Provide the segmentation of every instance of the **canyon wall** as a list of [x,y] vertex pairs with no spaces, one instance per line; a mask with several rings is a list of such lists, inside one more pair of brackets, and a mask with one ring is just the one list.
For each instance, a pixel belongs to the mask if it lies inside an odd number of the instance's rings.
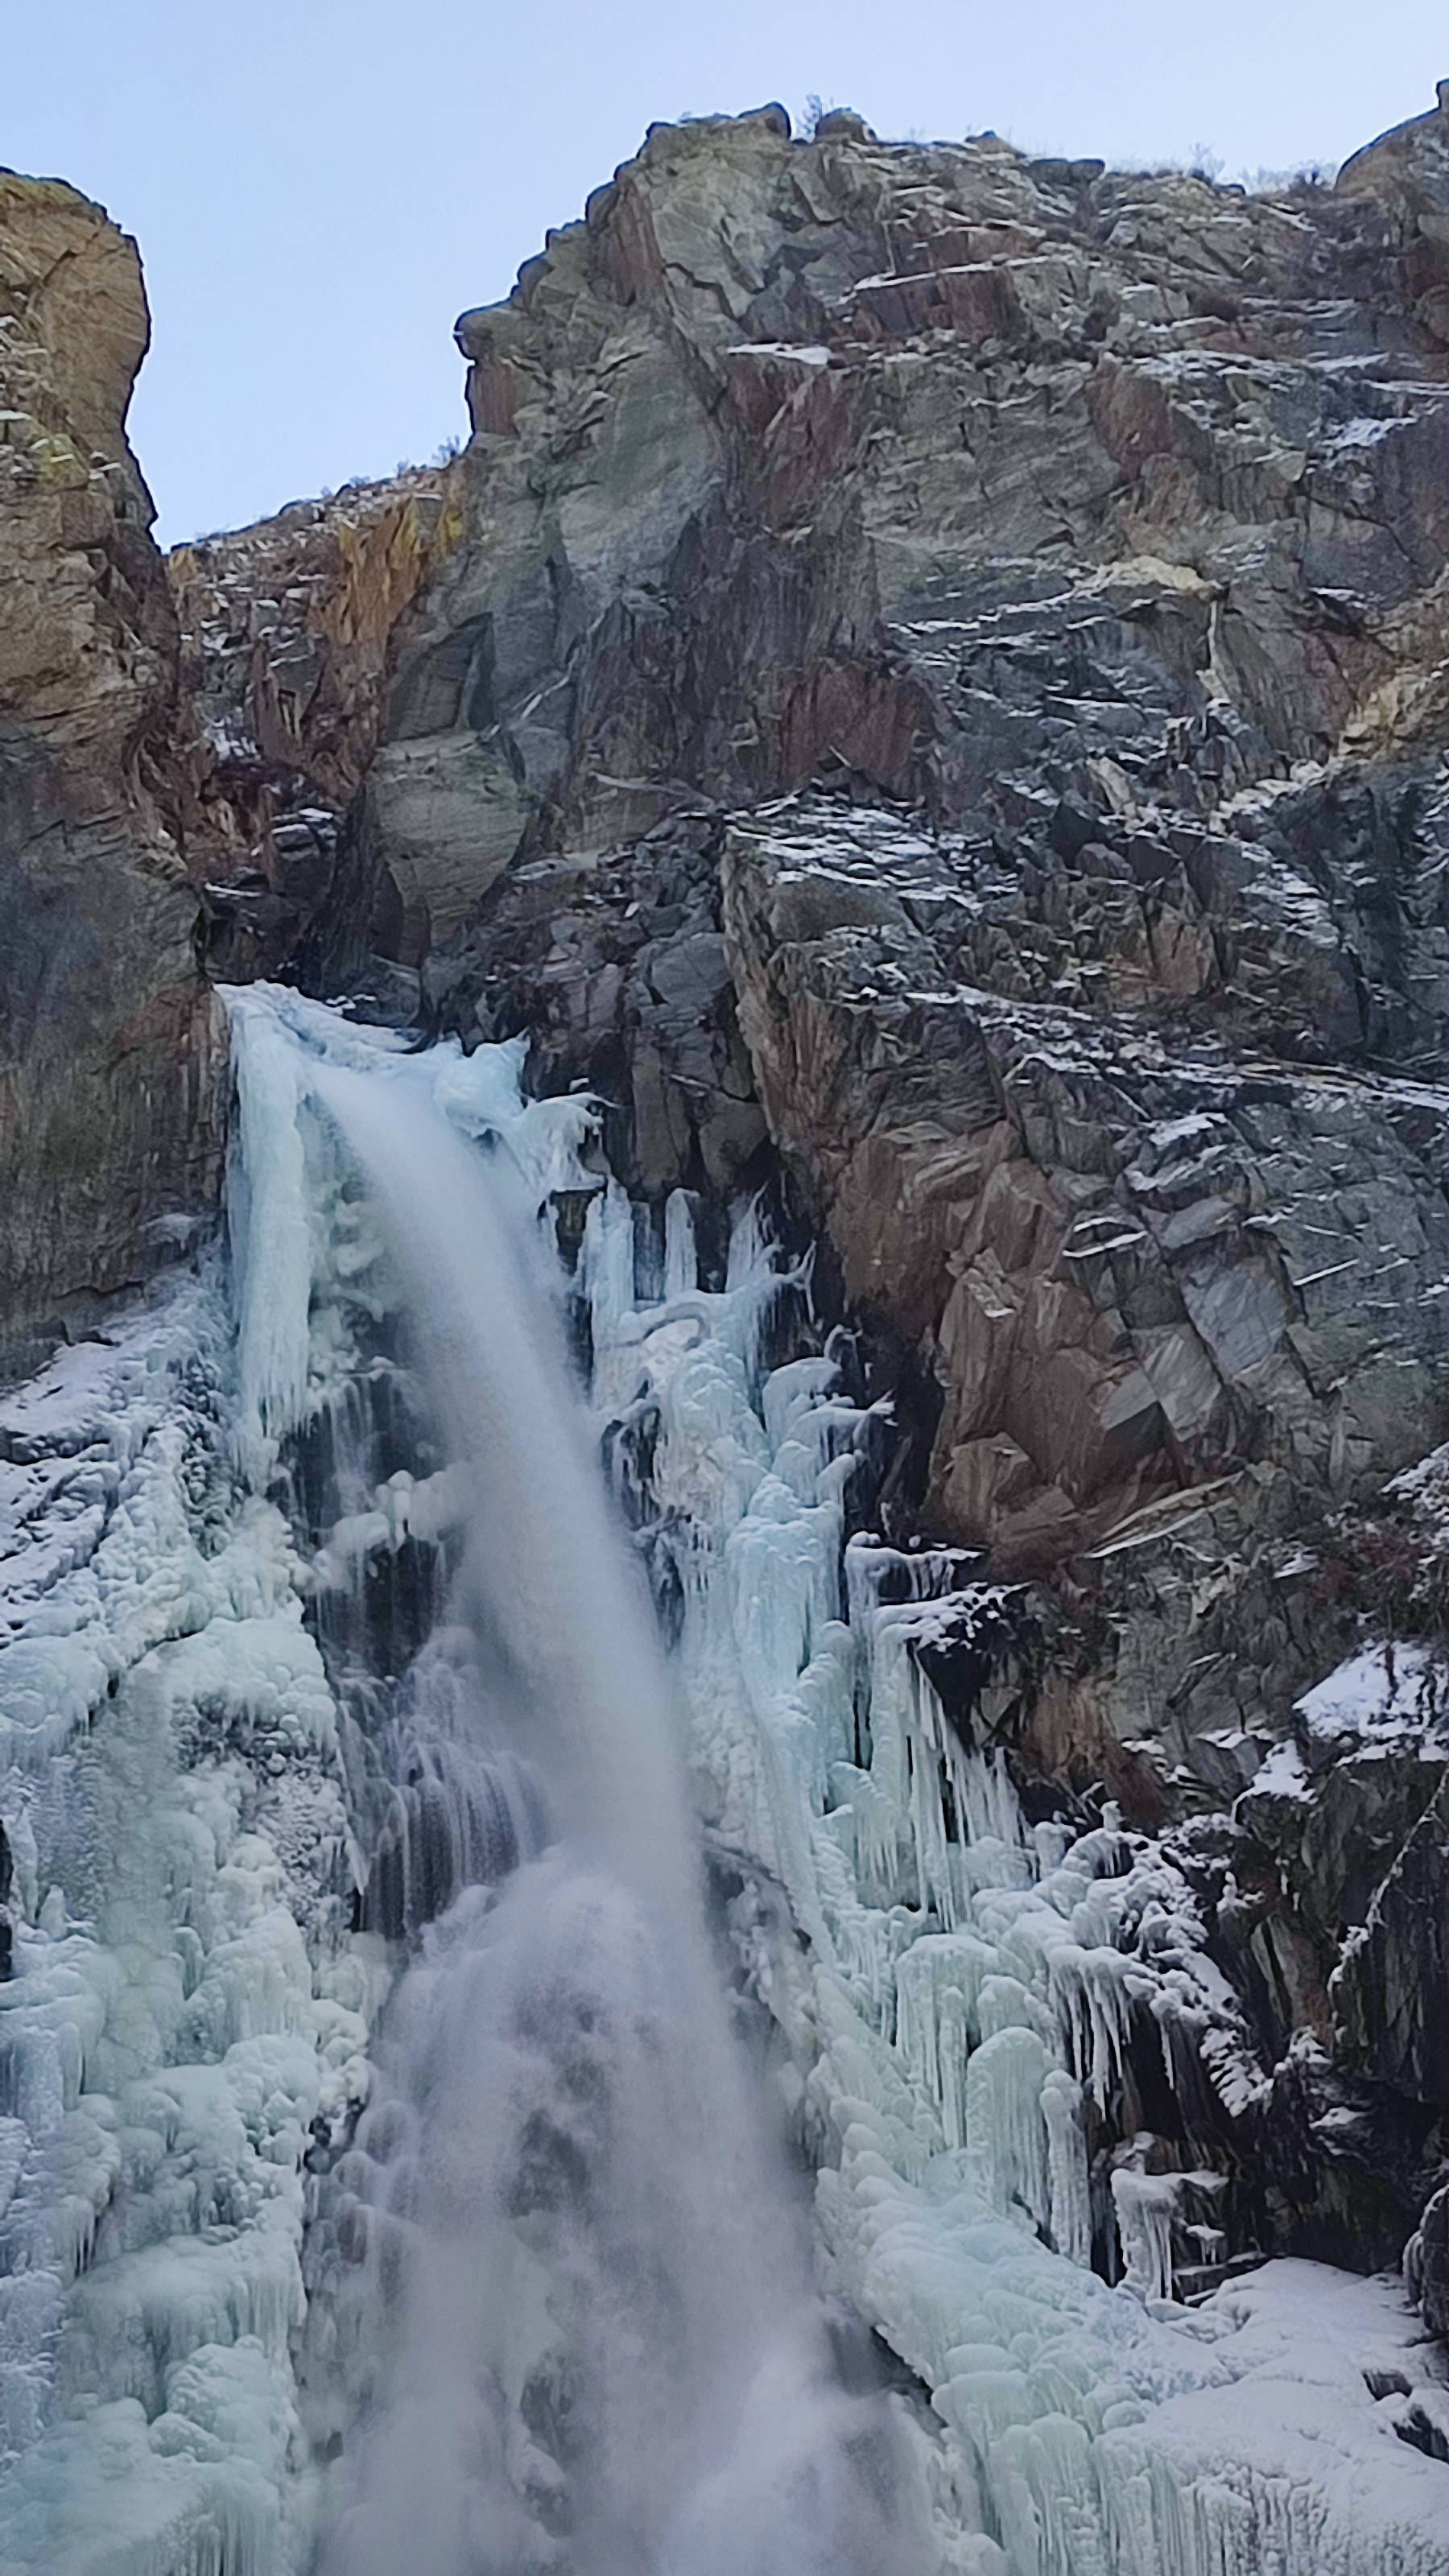
[[177,779],[194,867],[202,886],[207,971],[222,979],[246,980],[286,969],[337,981],[377,944],[395,945],[402,926],[391,878],[376,886],[359,858],[358,794],[379,744],[385,662],[392,631],[457,532],[443,468],[418,466],[384,482],[357,482],[320,499],[294,502],[268,520],[178,546],[167,560],[181,631],[180,686],[187,731]]
[[[1036,1682],[1011,1702],[1014,1755],[1029,1775],[1177,1836],[1223,1959],[1283,2073],[1279,2132],[1317,2168],[1312,2242],[1394,2248],[1443,2151],[1442,1971],[1423,1940],[1424,1884],[1443,1885],[1445,1758],[1424,1496],[1388,1488],[1443,1436],[1449,1229],[1442,1147],[1449,964],[1446,589],[1449,352],[1439,271],[1448,221],[1442,107],[1320,183],[1252,195],[1193,176],[1031,158],[998,141],[887,146],[846,115],[797,142],[782,111],[659,129],[495,307],[460,322],[475,435],[453,474],[458,538],[397,629],[382,745],[365,785],[362,845],[394,882],[432,1024],[472,1038],[530,1028],[542,1079],[591,1082],[617,1102],[617,1154],[638,1187],[733,1189],[781,1155],[805,1219],[833,1248],[844,1305],[896,1371],[910,1435],[898,1510],[1024,1587],[1044,1643]],[[1337,1694],[1312,1685],[1357,1654]]]
[[69,190],[5,182],[6,283],[27,378],[4,430],[26,613],[6,686],[6,856],[19,923],[6,976],[11,1322],[136,1275],[147,1217],[208,1185],[211,1075],[196,937],[218,975],[285,974],[473,1041],[529,1029],[536,1080],[606,1094],[616,1168],[640,1191],[728,1194],[782,1169],[795,1215],[827,1248],[821,1279],[898,1395],[894,1525],[961,1543],[1018,1592],[1031,1643],[999,1719],[1020,1777],[1091,1815],[1105,1794],[1172,1845],[1270,2061],[1308,2250],[1392,2254],[1445,2156],[1446,1825],[1441,1506],[1449,1236],[1443,1149],[1448,1001],[1449,112],[1442,104],[1320,183],[1261,192],[1024,154],[998,140],[888,145],[843,113],[797,141],[782,109],[660,128],[496,305],[459,322],[474,434],[459,460],[180,551],[169,600],[120,422],[146,323],[131,249]]

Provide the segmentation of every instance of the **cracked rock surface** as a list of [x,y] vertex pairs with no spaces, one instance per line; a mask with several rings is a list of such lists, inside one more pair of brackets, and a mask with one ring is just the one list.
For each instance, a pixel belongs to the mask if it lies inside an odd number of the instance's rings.
[[[635,1186],[727,1189],[755,1173],[764,1130],[834,1254],[856,1320],[918,1366],[912,1423],[923,1524],[1031,1589],[1056,1650],[1021,1703],[1016,1759],[1066,1794],[1115,1793],[1135,1819],[1193,1839],[1219,1954],[1262,2033],[1321,2245],[1397,2246],[1442,2157],[1443,1943],[1422,1934],[1447,1885],[1437,1680],[1400,1701],[1372,1656],[1397,1635],[1438,1667],[1442,1623],[1421,1574],[1439,1543],[1386,1488],[1442,1439],[1449,1290],[1449,1033],[1448,311],[1441,286],[1449,113],[1442,104],[1319,185],[1254,196],[1195,177],[1029,158],[997,140],[890,146],[848,117],[796,142],[781,111],[660,129],[494,307],[460,322],[475,436],[453,473],[458,537],[396,630],[383,742],[363,790],[368,863],[391,875],[434,1020],[469,1037],[532,1027],[541,1077],[607,1091]],[[1368,1717],[1335,1738],[1303,1713],[1339,1658]]]
[[124,435],[124,412],[150,330],[136,247],[98,207],[62,183],[0,173],[0,1205],[0,1340],[19,1341],[135,1278],[155,1257],[146,1229],[153,1218],[201,1194],[214,1174],[212,1005],[195,963],[196,901],[169,820],[164,778],[178,655],[175,620],[161,559],[150,538],[151,503]]

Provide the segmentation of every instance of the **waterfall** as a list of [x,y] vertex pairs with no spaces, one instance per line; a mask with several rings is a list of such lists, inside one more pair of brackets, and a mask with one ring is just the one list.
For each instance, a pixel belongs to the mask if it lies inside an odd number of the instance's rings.
[[[524,1046],[418,1049],[290,993],[258,986],[228,996],[237,1078],[225,1242],[0,1403],[0,1481],[18,1497],[23,1541],[0,1566],[0,1810],[14,1953],[0,1990],[0,2576],[713,2576],[1402,2576],[1449,2576],[1440,2460],[1413,2446],[1439,2404],[1398,2289],[1296,2261],[1227,2265],[1229,2180],[1196,2153],[1186,2107],[1145,2128],[1143,2062],[1161,2101],[1187,2062],[1231,2122],[1265,2084],[1180,1867],[1108,1810],[1086,1828],[1022,1812],[1002,1665],[1015,1602],[957,1550],[887,1546],[871,1517],[888,1428],[759,1207],[638,1209],[602,1168],[591,1102],[523,1097]],[[942,1698],[947,1669],[985,1678],[972,1704]]]
[[412,1718],[416,1736],[456,1736],[458,1627],[462,1623],[475,1751],[518,1782],[501,1872],[466,1887],[430,1935],[388,2014],[385,2088],[369,2108],[349,2163],[367,2232],[378,2367],[345,2470],[346,2500],[322,2560],[338,2576],[385,2576],[407,2557],[441,2576],[513,2576],[557,2565],[586,2576],[799,2576],[917,2570],[882,2407],[841,2387],[824,2314],[811,2286],[801,2209],[764,2127],[706,1937],[699,1855],[683,1777],[683,1727],[639,1571],[608,1508],[516,1168],[467,1144],[414,1085],[319,1067],[311,1082],[372,1184],[403,1277],[439,1420],[466,1483],[466,1533],[446,1662],[430,1647]]

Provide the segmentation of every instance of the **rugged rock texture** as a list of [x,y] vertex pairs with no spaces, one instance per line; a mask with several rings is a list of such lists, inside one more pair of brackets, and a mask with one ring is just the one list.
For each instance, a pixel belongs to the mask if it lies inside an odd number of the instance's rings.
[[1189,177],[1125,178],[1086,164],[1034,163],[989,137],[961,147],[880,146],[854,128],[794,144],[780,110],[663,129],[524,274],[510,303],[462,319],[476,434],[459,472],[460,541],[401,634],[386,746],[370,780],[372,828],[422,922],[446,930],[515,851],[606,848],[700,787],[730,803],[798,786],[832,762],[948,816],[1000,812],[1003,772],[1123,812],[1146,797],[1200,815],[1248,782],[1354,742],[1379,748],[1424,726],[1434,683],[1421,650],[1443,559],[1446,414],[1442,353],[1417,324],[1398,222],[1374,194],[1250,199]]
[[[930,1345],[946,1394],[931,1478],[935,1517],[1012,1563],[1081,1549],[1160,1496],[1255,1472],[1254,1519],[1291,1514],[1284,1480],[1338,1498],[1424,1448],[1449,1234],[1433,1165],[1449,964],[1439,635],[1449,368],[1418,317],[1403,218],[1365,183],[1274,198],[1025,158],[990,137],[959,147],[883,147],[849,118],[802,146],[774,111],[662,130],[525,273],[510,304],[462,320],[476,436],[458,472],[459,540],[399,633],[385,744],[367,780],[371,840],[433,938],[427,980],[457,1025],[479,1024],[526,1012],[535,969],[552,1032],[572,981],[570,1072],[591,1071],[577,1031],[613,1026],[613,952],[594,921],[624,863],[587,864],[661,807],[752,802],[728,838],[725,930],[763,1106],[842,1254],[849,1291]],[[758,800],[824,773],[837,793],[762,821]],[[638,1166],[664,1187],[688,1159],[649,1147]],[[552,926],[518,945],[519,906]]]
[[[444,469],[424,467],[287,507],[270,520],[174,549],[167,561],[182,635],[182,684],[187,732],[182,766],[189,852],[204,881],[209,965],[222,978],[271,973],[297,956],[323,912],[347,913],[351,938],[314,964],[338,971],[369,928],[348,827],[349,813],[378,742],[384,662],[390,634],[455,532]],[[376,935],[395,942],[402,924],[385,906]]]
[[384,743],[366,782],[365,849],[395,877],[434,1019],[467,1035],[533,1027],[546,1076],[608,1090],[636,1183],[725,1187],[754,1170],[760,1111],[869,1331],[920,1363],[910,1410],[925,1525],[1028,1583],[1051,1650],[1017,1720],[1016,1759],[1063,1795],[1116,1794],[1136,1820],[1186,1836],[1217,1949],[1273,2055],[1303,2241],[1394,2249],[1443,2152],[1444,1909],[1445,1839],[1437,1682],[1403,1705],[1377,1667],[1337,1735],[1297,1706],[1337,1657],[1396,1632],[1436,1660],[1444,1619],[1408,1571],[1436,1553],[1383,1488],[1444,1435],[1449,1226],[1442,1145],[1449,1008],[1449,661],[1445,661],[1449,360],[1438,295],[1449,115],[1443,107],[1361,154],[1338,187],[1268,195],[1027,158],[997,141],[888,147],[847,117],[796,143],[781,112],[660,129],[495,308],[462,320],[475,436],[457,471],[458,540],[397,633]]
[[[847,115],[794,142],[782,110],[659,129],[495,307],[460,322],[475,435],[456,467],[298,507],[174,560],[191,701],[163,775],[207,899],[213,969],[330,982],[380,947],[430,1023],[474,1038],[530,1028],[543,1081],[593,1083],[616,1104],[615,1163],[639,1189],[731,1193],[782,1159],[799,1207],[834,1252],[845,1306],[900,1382],[905,1438],[889,1506],[1015,1584],[1040,1647],[1000,1701],[1013,1758],[1039,1805],[1118,1798],[1132,1821],[1167,1836],[1271,2065],[1277,2227],[1306,2251],[1393,2253],[1446,2158],[1446,1535],[1437,1495],[1449,1332],[1449,653],[1449,111],[1443,104],[1351,162],[1339,184],[1252,197],[1199,178],[1028,158],[998,141],[887,146]],[[59,1047],[94,1036],[103,1100],[125,996],[172,994],[168,1061],[194,1068],[186,1100],[134,1079],[98,1279],[118,1277],[148,1191],[186,1169],[200,1079],[186,947],[193,905],[148,796],[175,641],[118,424],[145,321],[130,255],[86,208],[95,241],[68,269],[31,255],[36,309],[103,259],[132,326],[85,327],[86,388],[58,358],[2,454],[26,457],[25,579],[68,543],[64,634],[19,676],[35,699],[32,833],[118,914],[103,1003],[51,1010]],[[77,1285],[74,1243],[41,1227],[33,1178],[14,1237],[46,1296]],[[101,1240],[91,1113],[83,1146],[46,1142]],[[54,1120],[76,1096],[27,1037],[27,1101]],[[138,887],[173,908],[130,970]],[[16,201],[47,224],[81,202],[44,189]],[[1426,2277],[1442,2275],[1443,2215],[1424,2231]],[[1314,1685],[1352,1654],[1356,1679],[1325,1701]]]
[[[812,418],[800,422],[810,461],[794,495],[771,487],[766,421],[819,376],[828,408],[836,393],[816,357],[753,350],[799,318],[813,331],[820,301],[880,256],[879,226],[857,218],[855,163],[789,144],[783,110],[750,119],[655,131],[642,156],[530,265],[511,304],[461,321],[476,434],[460,468],[461,541],[402,634],[384,749],[369,782],[370,831],[403,890],[415,939],[445,932],[466,914],[482,884],[520,851],[604,850],[704,786],[724,797],[751,797],[811,772],[839,738],[892,778],[910,761],[915,699],[890,668],[847,480],[830,496],[842,454]],[[835,404],[835,431],[855,443],[849,405]]]
[[1409,121],[1375,141],[1345,164],[1336,182],[1339,194],[1365,196],[1386,207],[1397,220],[1407,286],[1414,297],[1415,317],[1435,339],[1449,343],[1449,81],[1439,82],[1437,110]]
[[656,1196],[678,1185],[731,1195],[756,1175],[767,1127],[738,1027],[733,984],[720,924],[719,864],[726,828],[719,812],[704,807],[670,816],[630,848],[600,861],[561,858],[519,862],[500,879],[483,917],[429,958],[423,969],[423,998],[433,1024],[468,1041],[529,1031],[551,1083],[583,1083],[617,1106],[610,1139],[612,1165],[631,1187]]
[[12,1340],[136,1276],[154,1255],[147,1223],[170,1205],[202,1195],[214,1168],[212,1007],[195,965],[198,906],[166,817],[164,787],[177,655],[176,627],[162,563],[149,535],[152,507],[124,437],[124,412],[150,330],[136,248],[97,207],[63,184],[0,174],[0,1206],[0,1339]]

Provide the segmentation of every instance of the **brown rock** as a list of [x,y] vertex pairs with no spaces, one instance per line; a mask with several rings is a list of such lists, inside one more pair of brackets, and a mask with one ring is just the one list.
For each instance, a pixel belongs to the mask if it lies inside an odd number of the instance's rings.
[[0,1336],[15,1336],[143,1274],[157,1257],[147,1220],[204,1192],[215,1170],[213,1008],[196,968],[197,903],[160,796],[175,689],[178,638],[162,565],[149,534],[152,508],[124,435],[124,412],[150,329],[136,250],[99,208],[60,183],[1,174],[0,199],[0,579],[0,1033]]
[[406,926],[389,907],[373,923],[371,881],[356,868],[352,809],[378,744],[386,655],[393,630],[455,533],[446,468],[432,466],[290,506],[265,522],[174,549],[166,562],[181,628],[183,725],[178,772],[189,862],[206,887],[209,970],[229,981],[278,972],[312,947],[311,973],[335,984],[376,943],[407,947]]

